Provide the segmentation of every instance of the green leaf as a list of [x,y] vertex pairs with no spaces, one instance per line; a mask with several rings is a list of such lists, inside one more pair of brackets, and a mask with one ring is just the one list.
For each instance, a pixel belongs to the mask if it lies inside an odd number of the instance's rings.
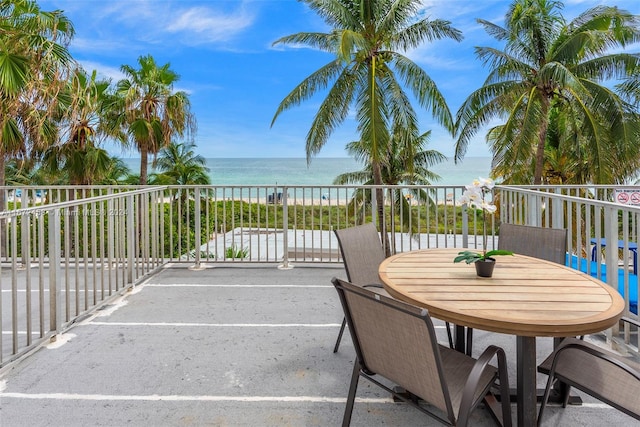
[[473,263],[481,259],[482,259],[482,255],[476,252],[468,251],[461,251],[463,252],[459,252],[457,257],[456,258],[455,257],[453,262],[456,263],[463,261],[464,261],[468,264]]
[[486,258],[498,255],[513,255],[513,252],[504,250],[493,250],[486,253],[485,258]]

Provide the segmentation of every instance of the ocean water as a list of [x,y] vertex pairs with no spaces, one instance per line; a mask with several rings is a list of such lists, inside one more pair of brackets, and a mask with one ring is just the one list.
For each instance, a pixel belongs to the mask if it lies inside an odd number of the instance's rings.
[[[308,166],[305,158],[207,158],[207,165],[213,186],[214,185],[331,185],[335,177],[341,173],[358,171],[363,167],[351,158],[314,158]],[[465,185],[470,183],[478,177],[487,177],[490,171],[491,157],[467,157],[459,164],[455,164],[452,159],[434,166],[431,170],[440,175],[441,179],[432,183],[435,185]],[[123,159],[132,172],[137,173],[139,169],[139,159]]]

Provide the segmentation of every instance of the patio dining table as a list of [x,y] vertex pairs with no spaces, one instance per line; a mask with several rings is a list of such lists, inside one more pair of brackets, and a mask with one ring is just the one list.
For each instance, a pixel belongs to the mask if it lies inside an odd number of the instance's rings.
[[400,253],[385,259],[378,268],[385,288],[393,297],[428,309],[432,316],[462,326],[517,336],[517,426],[535,426],[537,417],[536,398],[536,337],[558,337],[577,336],[602,331],[614,325],[623,314],[624,301],[617,291],[599,280],[576,270],[540,259],[519,255],[498,257],[492,278],[482,278],[477,276],[473,265],[452,262],[461,249],[430,249]]

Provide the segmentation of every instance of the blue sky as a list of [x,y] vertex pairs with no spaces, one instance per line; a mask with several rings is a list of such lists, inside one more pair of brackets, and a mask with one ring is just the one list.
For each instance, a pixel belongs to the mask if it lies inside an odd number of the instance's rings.
[[[298,83],[333,58],[328,54],[305,48],[272,46],[273,41],[283,36],[301,32],[328,30],[323,21],[303,3],[293,0],[50,0],[38,2],[43,10],[62,9],[75,25],[76,35],[70,46],[73,56],[89,71],[96,69],[101,74],[116,81],[122,77],[120,66],[125,64],[137,67],[138,56],[151,54],[158,64],[170,63],[172,69],[181,76],[174,89],[188,92],[198,123],[197,152],[206,157],[305,157],[305,137],[322,98],[318,96],[280,115],[272,128],[271,121],[280,102]],[[481,86],[488,72],[474,56],[474,46],[496,45],[475,20],[481,18],[500,24],[509,4],[507,0],[424,0],[424,12],[432,19],[446,19],[464,33],[463,42],[440,41],[425,45],[406,54],[432,77],[445,97],[453,115],[470,92]],[[354,120],[348,119],[332,136],[317,157],[346,157],[345,144],[357,138]],[[640,2],[636,0],[566,0],[563,15],[568,19],[598,4],[614,5],[640,15]],[[431,147],[450,157],[453,153],[453,139],[416,104],[422,131],[432,130]],[[470,144],[467,156],[489,156],[483,134]],[[122,157],[137,157],[137,152],[108,146],[110,153]],[[636,45],[627,50],[637,52],[640,46]]]

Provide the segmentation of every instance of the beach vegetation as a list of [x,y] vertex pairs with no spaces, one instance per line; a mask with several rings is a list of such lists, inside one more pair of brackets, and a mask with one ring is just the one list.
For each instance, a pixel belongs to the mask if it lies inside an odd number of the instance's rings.
[[[437,19],[432,20],[419,14],[420,0],[397,2],[366,0],[343,0],[333,1],[301,0],[332,28],[329,32],[302,32],[283,37],[275,41],[273,45],[286,44],[306,46],[333,54],[333,59],[301,82],[280,102],[272,121],[272,126],[281,113],[309,99],[318,92],[327,93],[314,118],[306,139],[306,155],[308,161],[322,149],[335,129],[347,119],[354,108],[360,140],[367,152],[375,185],[383,185],[382,171],[391,138],[391,123],[410,129],[419,129],[416,112],[409,96],[409,92],[420,106],[427,109],[438,123],[453,133],[454,122],[444,97],[427,73],[403,53],[427,42],[443,39],[462,40],[462,33],[453,27],[449,21]],[[390,255],[390,244],[385,230],[383,192],[381,186],[376,194],[378,223],[382,226],[383,243],[386,253]]]
[[494,160],[493,176],[502,178],[503,183],[520,184],[543,184],[566,177],[571,184],[622,182],[638,169],[640,156],[637,140],[640,131],[637,110],[609,85],[613,79],[627,79],[622,92],[632,96],[640,61],[638,54],[623,52],[624,46],[640,41],[640,18],[626,11],[610,6],[597,6],[568,21],[561,14],[563,3],[555,0],[514,0],[506,13],[504,27],[482,19],[476,20],[504,47],[476,47],[476,55],[490,70],[483,86],[470,94],[458,111],[456,118],[457,139],[455,145],[455,161],[461,161],[473,136],[494,119],[503,122],[489,129],[487,138]]
[[231,246],[226,248],[225,254],[225,258],[238,259],[242,259],[246,258],[249,254],[249,249],[246,247],[239,247],[238,245],[234,244]]

